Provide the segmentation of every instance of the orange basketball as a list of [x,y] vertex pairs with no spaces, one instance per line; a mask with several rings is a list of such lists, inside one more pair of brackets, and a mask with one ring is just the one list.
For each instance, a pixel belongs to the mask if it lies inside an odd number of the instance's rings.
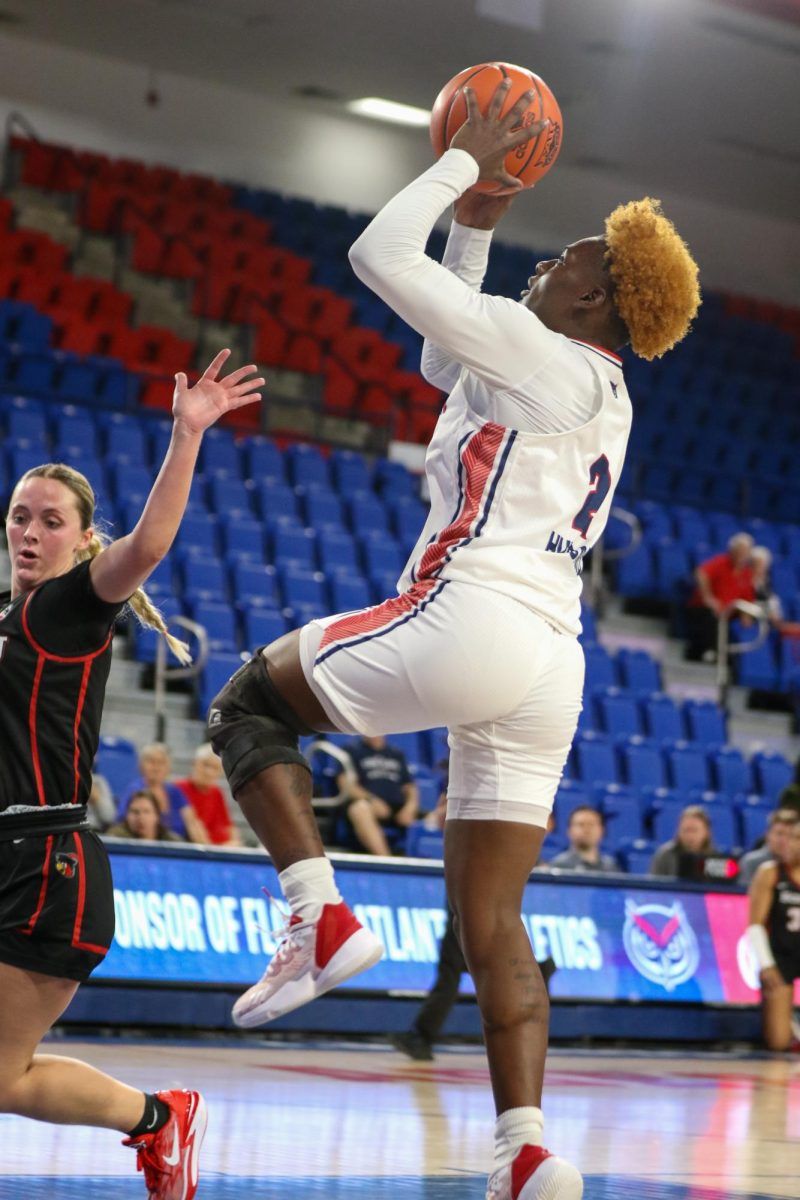
[[[558,102],[544,81],[528,69],[504,63],[481,64],[461,71],[442,88],[433,106],[430,124],[430,135],[434,151],[438,158],[447,149],[454,135],[466,119],[467,111],[462,89],[466,84],[473,90],[479,107],[484,113],[499,83],[509,77],[513,80],[503,110],[507,111],[527,90],[534,89],[536,94],[523,117],[523,123],[530,124],[549,118],[551,123],[543,132],[509,152],[505,161],[506,170],[523,182],[524,187],[531,187],[547,173],[556,161],[562,142],[563,121]],[[481,181],[474,186],[477,190],[502,195],[510,190],[494,181]]]

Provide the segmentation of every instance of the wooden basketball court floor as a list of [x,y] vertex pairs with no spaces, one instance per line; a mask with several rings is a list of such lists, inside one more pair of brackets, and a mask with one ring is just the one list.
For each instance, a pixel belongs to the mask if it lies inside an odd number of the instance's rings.
[[[47,1050],[83,1058],[143,1089],[187,1085],[203,1090],[209,1105],[209,1128],[203,1155],[198,1200],[290,1200],[294,1197],[341,1200],[483,1200],[487,1167],[491,1158],[493,1118],[485,1059],[480,1049],[443,1050],[432,1064],[416,1064],[384,1046],[242,1040],[188,1043],[53,1040]],[[800,1058],[760,1055],[581,1052],[554,1052],[547,1062],[546,1143],[578,1164],[586,1176],[585,1200],[732,1200],[800,1197]],[[113,1132],[50,1126],[0,1115],[0,1200],[144,1200],[144,1185],[134,1169],[133,1155]]]

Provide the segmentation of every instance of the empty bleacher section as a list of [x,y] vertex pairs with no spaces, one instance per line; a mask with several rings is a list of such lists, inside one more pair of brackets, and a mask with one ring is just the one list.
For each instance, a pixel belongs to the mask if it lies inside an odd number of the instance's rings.
[[[420,340],[351,275],[345,253],[367,219],[343,210],[139,163],[17,139],[13,150],[20,184],[63,199],[77,235],[113,237],[132,271],[170,281],[192,320],[242,326],[259,364],[322,377],[324,410],[334,417],[371,422],[383,437],[426,441],[443,398],[418,375]],[[207,628],[211,653],[195,697],[198,716],[248,651],[317,615],[366,606],[390,594],[426,515],[415,476],[386,458],[269,438],[256,433],[258,414],[237,412],[237,427],[207,433],[188,509],[175,545],[147,585],[168,618],[182,612]],[[629,459],[617,499],[638,516],[645,534],[639,549],[614,565],[615,590],[631,599],[677,600],[696,563],[721,549],[732,532],[744,527],[776,554],[772,575],[789,619],[800,620],[800,486],[791,474],[800,432],[798,405],[800,317],[796,311],[711,295],[685,345],[652,366],[626,356],[626,371],[636,413]],[[197,342],[169,328],[138,322],[135,297],[108,280],[73,273],[71,251],[45,233],[15,227],[14,207],[0,197],[0,498],[5,501],[18,474],[44,459],[63,459],[83,471],[96,487],[102,515],[117,535],[133,527],[168,441],[171,376],[199,367]],[[714,703],[666,695],[658,661],[640,648],[610,653],[599,643],[593,613],[584,613],[587,678],[584,713],[556,804],[556,832],[547,840],[547,858],[563,848],[567,817],[578,803],[600,807],[607,821],[606,847],[629,870],[642,868],[656,842],[673,834],[679,808],[691,801],[707,805],[720,849],[751,847],[792,767],[779,755],[745,756],[729,744],[725,716]],[[739,683],[769,690],[792,687],[800,671],[792,646],[773,634],[761,649],[739,659]],[[419,782],[425,810],[435,805],[444,746],[442,731],[426,731],[404,745]],[[486,288],[513,295],[531,254],[496,245]],[[155,635],[130,623],[130,655],[139,664],[153,663]],[[320,795],[332,794],[337,766],[318,754],[314,778]],[[102,749],[110,774],[131,758],[120,739]],[[415,831],[409,849],[440,851],[439,836]]]

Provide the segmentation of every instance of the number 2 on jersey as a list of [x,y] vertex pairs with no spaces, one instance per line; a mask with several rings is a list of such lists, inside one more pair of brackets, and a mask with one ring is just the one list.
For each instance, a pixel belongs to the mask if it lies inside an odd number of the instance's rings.
[[590,482],[592,486],[581,508],[574,518],[571,526],[580,532],[583,538],[587,537],[590,525],[594,517],[599,510],[611,487],[611,476],[607,457],[603,454],[590,465]]

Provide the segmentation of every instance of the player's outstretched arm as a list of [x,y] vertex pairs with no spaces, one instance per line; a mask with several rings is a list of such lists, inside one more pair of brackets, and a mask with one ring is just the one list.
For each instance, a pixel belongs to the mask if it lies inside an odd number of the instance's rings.
[[756,961],[763,992],[768,992],[786,985],[776,965],[769,941],[767,926],[775,885],[777,881],[777,868],[774,863],[768,862],[761,865],[755,875],[749,889],[749,924],[747,933],[751,951]]
[[144,581],[170,549],[184,513],[203,433],[224,414],[261,399],[261,393],[255,390],[264,384],[264,378],[250,378],[257,369],[254,365],[244,366],[219,379],[220,372],[230,355],[230,350],[221,350],[195,385],[190,388],[185,374],[177,374],[173,403],[173,423],[172,436],[164,461],[136,526],[130,533],[118,539],[92,560],[90,569],[94,590],[101,599],[113,603],[127,599]]

